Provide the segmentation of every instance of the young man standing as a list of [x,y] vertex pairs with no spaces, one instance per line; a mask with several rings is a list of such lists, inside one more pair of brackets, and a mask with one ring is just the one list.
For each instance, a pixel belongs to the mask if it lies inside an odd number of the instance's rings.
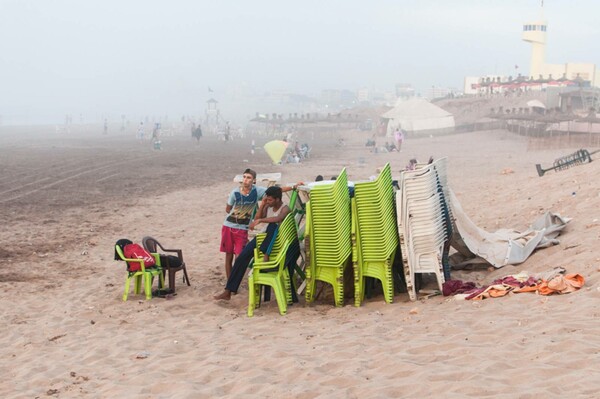
[[253,169],[246,169],[243,174],[243,178],[241,186],[232,191],[229,196],[226,207],[227,216],[222,227],[220,251],[225,253],[225,266],[226,278],[230,277],[234,255],[239,255],[246,244],[248,240],[248,230],[254,210],[258,202],[264,195],[266,188],[255,185],[256,173]]

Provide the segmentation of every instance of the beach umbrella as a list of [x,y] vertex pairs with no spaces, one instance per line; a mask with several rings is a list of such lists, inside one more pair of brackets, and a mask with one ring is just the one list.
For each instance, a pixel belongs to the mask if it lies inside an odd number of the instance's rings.
[[279,163],[286,151],[288,144],[287,142],[279,140],[274,140],[265,144],[264,147],[265,152],[267,153],[273,162],[275,164]]

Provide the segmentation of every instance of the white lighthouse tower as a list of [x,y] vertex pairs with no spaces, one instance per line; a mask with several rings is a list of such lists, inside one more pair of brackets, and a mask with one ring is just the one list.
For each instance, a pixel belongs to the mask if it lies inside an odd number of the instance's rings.
[[529,75],[535,79],[544,73],[545,53],[546,42],[547,24],[543,16],[543,0],[542,1],[541,6],[540,17],[538,20],[527,22],[523,25],[523,32],[522,39],[527,42],[531,43],[532,48],[531,52],[530,71]]

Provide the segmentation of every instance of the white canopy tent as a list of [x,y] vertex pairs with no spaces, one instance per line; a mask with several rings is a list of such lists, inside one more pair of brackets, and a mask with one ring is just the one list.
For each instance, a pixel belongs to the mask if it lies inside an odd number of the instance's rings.
[[415,98],[407,100],[398,100],[393,108],[381,115],[383,118],[388,119],[387,136],[392,136],[396,128],[400,126],[405,132],[418,134],[427,132],[428,133],[438,131],[452,131],[455,126],[454,116],[450,113],[422,98]]

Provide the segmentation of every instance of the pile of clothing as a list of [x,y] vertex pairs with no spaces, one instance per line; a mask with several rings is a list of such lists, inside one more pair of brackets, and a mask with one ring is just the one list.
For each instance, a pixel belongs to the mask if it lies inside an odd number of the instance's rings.
[[443,296],[453,296],[457,299],[472,300],[479,300],[504,296],[511,292],[516,293],[533,292],[542,295],[564,294],[576,291],[584,285],[584,278],[579,274],[566,274],[565,268],[559,267],[544,273],[534,275],[530,275],[526,272],[522,272],[515,275],[509,275],[493,281],[490,285],[479,287],[473,282],[464,282],[461,280],[449,280],[443,283]]

